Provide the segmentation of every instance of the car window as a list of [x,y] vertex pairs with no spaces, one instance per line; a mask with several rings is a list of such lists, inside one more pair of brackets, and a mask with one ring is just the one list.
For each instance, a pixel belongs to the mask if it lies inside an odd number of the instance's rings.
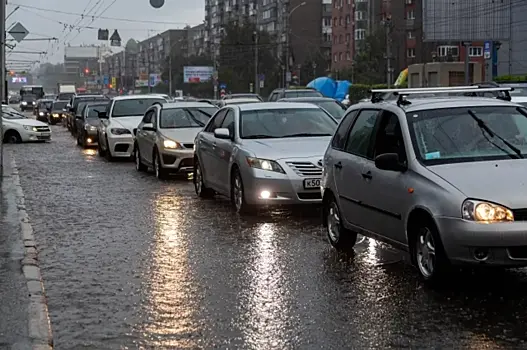
[[161,98],[136,98],[132,99],[120,100],[115,101],[114,107],[112,113],[112,118],[117,118],[121,117],[134,116],[144,115],[147,109],[151,107],[154,103],[166,103],[166,100]]
[[333,117],[338,120],[339,120],[343,117],[345,113],[345,109],[336,101],[321,101],[319,102],[314,102],[314,103],[323,108]]
[[345,146],[346,140],[350,126],[353,122],[357,114],[358,110],[354,110],[347,114],[340,123],[338,128],[332,140],[332,148],[336,149],[343,150]]
[[337,122],[324,111],[318,108],[285,108],[281,109],[267,109],[243,111],[240,115],[240,137],[254,139],[274,138],[297,137],[307,137],[332,136],[337,127]]
[[222,123],[221,128],[227,128],[229,131],[231,136],[234,136],[234,128],[235,118],[235,114],[233,110],[229,110],[226,115]]
[[315,90],[303,90],[299,91],[285,91],[284,96],[286,98],[308,97],[322,97],[322,94]]
[[162,109],[160,116],[160,128],[203,128],[217,109],[214,107],[189,107],[185,108],[180,108]]
[[364,157],[368,157],[368,152],[371,145],[371,141],[375,125],[379,112],[378,110],[361,110],[348,135],[345,148],[345,151],[349,153]]
[[269,101],[273,102],[277,100],[278,96],[279,95],[275,92],[274,92],[270,95],[269,100]]
[[154,112],[155,111],[151,110],[147,112],[143,118],[142,121],[143,124],[151,124],[152,122],[152,117],[154,116]]
[[52,108],[54,110],[61,110],[65,108],[68,103],[69,102],[64,101],[60,101],[58,102],[54,102]]
[[87,107],[87,111],[83,114],[89,119],[95,119],[99,117],[99,116],[98,112],[102,112],[105,110],[106,106],[107,105],[100,104],[102,105],[90,105]]
[[157,113],[157,109],[153,110],[155,111],[152,111],[153,114],[152,115],[151,122],[153,126],[154,129],[157,129],[158,125],[158,123],[156,115]]
[[375,157],[381,154],[390,153],[396,153],[399,157],[400,162],[406,162],[406,155],[403,136],[402,137],[401,126],[397,115],[389,111],[382,111],[381,120],[375,136],[375,144],[373,148],[373,155]]
[[[486,160],[517,158],[516,151],[522,152],[523,157],[527,157],[527,109],[513,106],[484,106],[482,107],[469,107],[449,108],[411,112],[407,114],[407,119],[414,149],[418,158],[426,165],[437,164],[481,161]],[[492,137],[469,112],[475,115],[490,131],[500,137]],[[514,148],[512,148],[499,138],[505,139]]]
[[227,112],[227,110],[222,110],[215,115],[213,120],[209,123],[205,131],[208,132],[214,132],[214,130],[220,127],[224,119]]

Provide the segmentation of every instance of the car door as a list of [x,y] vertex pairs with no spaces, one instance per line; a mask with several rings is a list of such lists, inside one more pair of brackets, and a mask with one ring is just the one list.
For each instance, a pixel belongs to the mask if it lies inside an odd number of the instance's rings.
[[363,109],[358,112],[347,135],[344,148],[339,155],[339,160],[334,162],[335,182],[339,200],[342,215],[347,223],[368,230],[368,225],[370,210],[362,204],[363,197],[365,197],[369,188],[367,181],[369,175],[364,172],[364,167],[368,164],[372,139],[373,138],[375,125],[380,111],[376,109]]
[[228,193],[230,187],[229,174],[229,169],[230,159],[234,147],[235,131],[235,111],[231,108],[229,108],[221,125],[219,127],[229,129],[232,138],[229,140],[215,138],[216,146],[214,150],[214,162],[217,166],[214,170],[218,181],[218,185],[224,193]]
[[406,244],[405,226],[403,219],[405,210],[411,205],[411,192],[409,192],[408,176],[406,172],[387,171],[376,168],[373,160],[377,155],[385,153],[397,153],[402,164],[407,162],[406,148],[401,132],[400,121],[397,115],[384,109],[380,115],[377,129],[374,136],[375,141],[372,150],[372,156],[365,165],[363,171],[371,176],[368,181],[364,181],[367,195],[361,199],[363,205],[370,209],[370,216],[369,226],[371,230],[389,240],[398,243]]
[[83,106],[82,111],[78,113],[75,119],[75,130],[79,133],[81,133],[83,131],[85,122],[85,116],[87,110],[88,110],[87,106],[89,106],[87,104]]
[[199,142],[199,153],[198,155],[202,170],[202,173],[208,186],[214,187],[216,190],[218,187],[218,178],[216,173],[215,175],[215,169],[219,167],[216,163],[215,151],[217,139],[214,135],[214,130],[221,126],[226,115],[228,109],[222,109],[213,116],[211,121],[199,135],[198,144]]
[[147,153],[152,153],[152,149],[149,145],[148,136],[149,131],[143,130],[144,124],[152,124],[152,118],[154,115],[154,111],[149,109],[145,114],[142,120],[139,124],[136,133],[135,137],[136,139],[136,143],[140,153],[142,159],[148,162],[152,158],[151,156],[147,158]]

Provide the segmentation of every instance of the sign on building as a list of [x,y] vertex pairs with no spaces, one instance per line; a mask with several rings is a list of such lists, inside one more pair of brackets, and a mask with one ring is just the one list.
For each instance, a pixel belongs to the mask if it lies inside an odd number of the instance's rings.
[[[487,41],[508,40],[510,36],[512,13],[512,9],[511,0],[492,1],[486,0],[454,1],[450,0],[423,0],[423,29],[424,41]],[[407,19],[408,22],[413,19]]]
[[198,83],[207,82],[211,81],[214,73],[214,68],[210,66],[184,66],[183,83]]

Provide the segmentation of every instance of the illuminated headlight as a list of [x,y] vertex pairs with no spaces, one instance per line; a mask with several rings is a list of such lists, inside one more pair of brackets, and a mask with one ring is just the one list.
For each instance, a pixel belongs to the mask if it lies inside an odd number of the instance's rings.
[[55,118],[59,118],[59,114],[54,113],[53,116]]
[[39,116],[44,116],[45,115],[44,112],[39,112]]
[[96,127],[92,125],[85,125],[85,130],[93,131],[97,130],[97,127]]
[[277,162],[270,160],[263,159],[251,157],[247,157],[247,162],[250,167],[258,169],[276,172],[283,173],[285,174],[285,172],[282,168]]
[[111,131],[110,132],[115,135],[124,135],[131,134],[131,133],[128,129],[122,128],[113,128],[109,130]]
[[23,105],[27,105],[27,102],[26,101],[22,101],[21,104]]
[[24,129],[30,131],[36,131],[34,132],[38,131],[36,127],[34,126],[27,125],[23,125]]
[[171,149],[177,149],[182,148],[180,144],[178,142],[171,140],[164,140],[163,143],[164,148]]
[[37,103],[34,101],[31,103],[34,105]]
[[496,204],[482,201],[470,200],[466,200],[462,206],[462,215],[463,219],[483,223],[510,222],[514,221],[514,216],[511,210],[503,206]]

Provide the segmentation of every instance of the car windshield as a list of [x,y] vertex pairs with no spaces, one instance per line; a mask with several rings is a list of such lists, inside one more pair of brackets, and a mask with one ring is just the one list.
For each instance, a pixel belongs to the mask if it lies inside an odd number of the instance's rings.
[[228,95],[223,99],[229,100],[234,99],[247,98],[252,99],[256,99],[261,101],[261,97],[259,95],[253,94],[236,94],[232,95]]
[[139,116],[144,115],[147,109],[155,103],[166,103],[166,100],[161,98],[138,98],[136,99],[128,99],[115,101],[112,113],[112,118],[132,116]]
[[160,116],[160,128],[199,128],[204,127],[213,114],[218,110],[214,107],[188,107],[184,108],[162,109]]
[[91,104],[87,107],[88,111],[86,117],[89,119],[97,119],[99,116],[98,112],[104,112],[107,106],[106,104],[102,104],[92,105]]
[[41,104],[40,108],[42,108],[51,109],[51,108],[53,104],[53,102],[51,101],[44,101],[46,102],[41,102]]
[[339,120],[344,116],[345,112],[345,110],[338,102],[334,101],[315,101],[313,103],[323,108],[332,116],[336,119]]
[[28,119],[25,116],[17,113],[9,112],[11,111],[5,111],[4,109],[2,116],[5,119],[13,120],[14,119]]
[[255,99],[246,100],[238,99],[230,99],[232,100],[227,100],[226,103],[228,105],[236,105],[254,103],[259,103],[262,101]]
[[428,165],[501,159],[520,158],[516,153],[527,154],[527,110],[513,106],[487,106],[485,107],[469,107],[427,110],[408,113],[407,118],[414,148],[418,157],[423,163]]
[[308,97],[322,97],[321,93],[315,90],[301,90],[297,91],[285,91],[284,96],[286,98]]
[[330,136],[332,136],[338,124],[323,111],[317,108],[312,108],[308,109],[304,108],[299,109],[287,108],[282,109],[272,109],[243,111],[240,116],[241,120],[240,133],[241,138],[257,139],[270,138]]
[[65,108],[68,103],[67,101],[62,101],[58,102],[54,102],[52,108],[54,110],[61,110]]
[[35,95],[31,95],[25,94],[22,98],[23,101],[34,101],[36,100],[36,96]]

